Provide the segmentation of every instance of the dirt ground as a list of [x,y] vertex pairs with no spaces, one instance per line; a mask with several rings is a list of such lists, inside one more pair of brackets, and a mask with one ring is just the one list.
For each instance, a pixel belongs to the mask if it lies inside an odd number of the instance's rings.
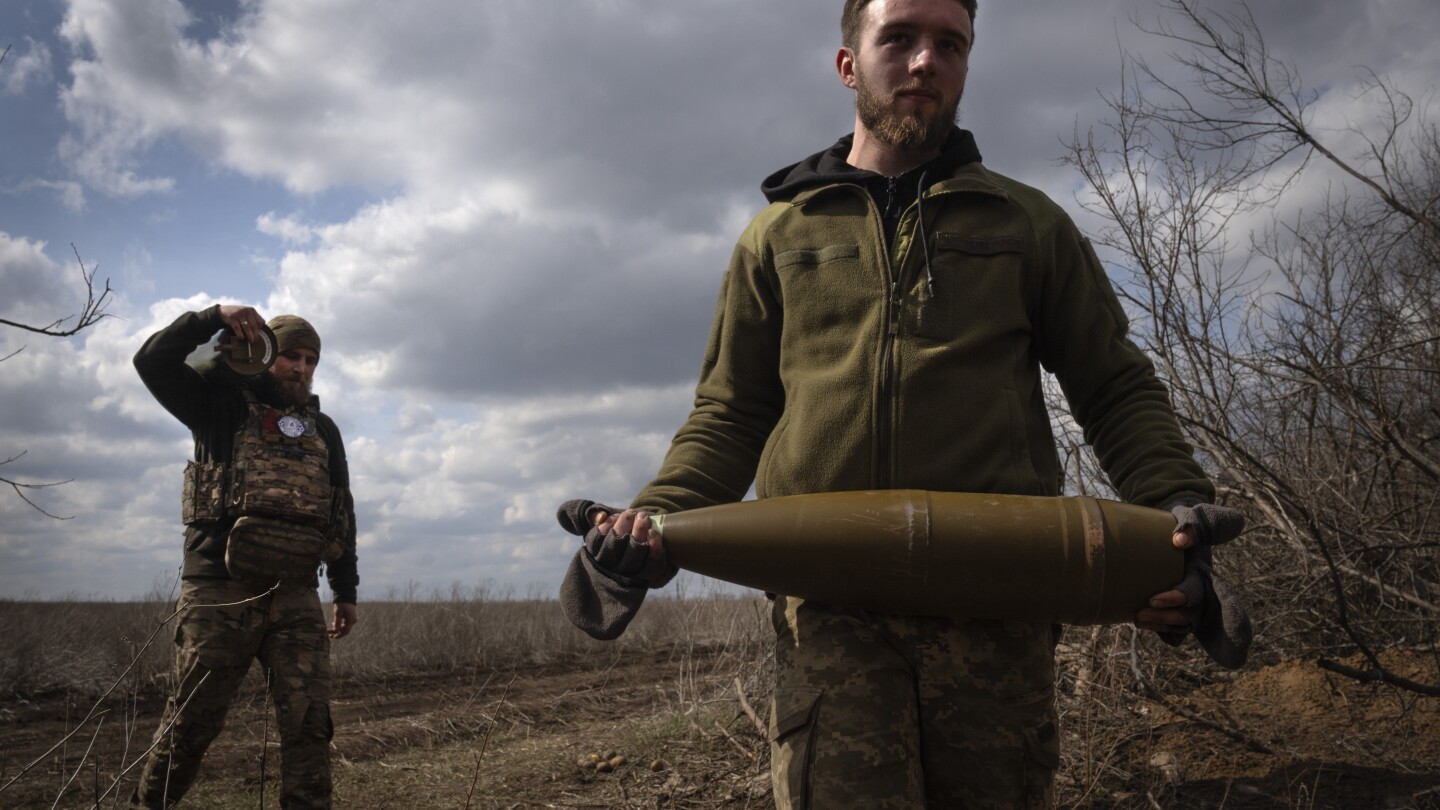
[[[720,662],[715,651],[693,648],[488,671],[441,677],[410,676],[338,684],[334,711],[337,808],[761,808],[770,806],[767,747],[758,726],[766,714],[765,695],[751,692],[742,706],[733,662]],[[1126,718],[1118,734],[1099,739],[1067,726],[1069,754],[1058,782],[1061,806],[1073,808],[1303,808],[1440,810],[1440,701],[1330,674],[1309,663],[1295,662],[1249,672],[1186,695],[1171,709],[1133,695],[1115,713]],[[44,699],[11,699],[0,708],[0,787],[0,808],[94,807],[123,806],[108,789],[117,771],[142,756],[162,705],[157,694],[107,702],[62,748],[46,754],[91,708],[58,694]],[[184,806],[202,808],[277,807],[275,737],[257,677],[209,754],[200,782]],[[1389,656],[1385,663],[1397,673],[1425,683],[1440,682],[1434,653]],[[607,773],[592,767],[597,756],[618,763]],[[1219,729],[1184,716],[1192,711]],[[134,770],[120,782],[128,794]]]
[[[1229,730],[1243,732],[1243,740],[1170,711],[1155,707],[1150,725],[1120,747],[1122,762],[1139,777],[1120,789],[1140,789],[1148,779],[1153,785],[1143,804],[1095,799],[1076,806],[1095,808],[1142,806],[1244,809],[1249,808],[1335,808],[1339,810],[1440,809],[1440,698],[1426,697],[1381,684],[1366,684],[1322,670],[1314,662],[1288,662],[1242,674],[1230,683],[1210,685],[1186,698],[1182,707]],[[1436,657],[1394,653],[1381,657],[1390,672],[1423,683],[1437,683]],[[1360,668],[1359,658],[1342,662]]]

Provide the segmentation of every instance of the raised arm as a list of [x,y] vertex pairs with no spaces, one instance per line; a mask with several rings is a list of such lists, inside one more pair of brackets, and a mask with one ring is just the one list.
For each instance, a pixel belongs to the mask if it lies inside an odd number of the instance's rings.
[[187,312],[163,329],[151,335],[135,355],[133,362],[138,373],[147,388],[161,405],[181,422],[193,430],[200,426],[207,415],[210,396],[207,383],[198,372],[186,363],[186,358],[199,346],[207,342],[222,328],[229,328],[249,340],[257,338],[264,319],[251,307],[218,304],[198,312]]

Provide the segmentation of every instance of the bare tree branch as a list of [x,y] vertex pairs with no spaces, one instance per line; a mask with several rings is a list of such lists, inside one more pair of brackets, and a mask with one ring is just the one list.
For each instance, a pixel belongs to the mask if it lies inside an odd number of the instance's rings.
[[[27,483],[19,482],[0,476],[0,484],[7,485],[28,505],[48,517],[59,520],[69,520],[74,516],[58,516],[50,513],[29,499],[22,490],[29,489],[43,489],[62,485],[70,483],[73,479],[68,479],[64,481],[44,483]],[[0,462],[0,467],[8,464],[25,455],[27,451],[23,451]]]
[[[85,303],[77,315],[63,317],[42,326],[0,318],[0,324],[51,337],[69,337],[95,325],[107,317],[113,317],[106,311],[112,291],[107,278],[102,289],[97,296],[95,285],[95,277],[99,267],[86,268],[77,248],[72,242],[72,250],[75,254],[86,291]],[[44,483],[26,483],[0,477],[0,484],[8,485],[17,496],[28,505],[45,516],[59,520],[70,520],[73,516],[64,517],[52,514],[28,498],[24,490],[38,490],[67,484],[72,480]],[[0,358],[0,364],[12,358],[24,350],[25,345]],[[25,455],[23,451],[1,462],[0,466],[8,464]],[[74,325],[65,329],[60,326],[73,318]]]
[[1419,683],[1392,673],[1382,666],[1375,666],[1367,670],[1362,670],[1340,664],[1336,662],[1322,659],[1316,664],[1322,669],[1340,674],[1361,682],[1381,682],[1421,694],[1432,696],[1440,696],[1440,686]]
[[1389,168],[1399,147],[1398,133],[1408,120],[1414,105],[1409,97],[1383,82],[1371,70],[1368,87],[1383,93],[1392,114],[1378,139],[1364,138],[1380,170],[1378,180],[1333,151],[1307,122],[1307,111],[1316,94],[1304,90],[1294,69],[1271,57],[1248,5],[1235,14],[1216,13],[1212,18],[1201,13],[1196,0],[1167,0],[1166,4],[1181,15],[1196,33],[1187,35],[1163,24],[1143,30],[1189,47],[1192,55],[1172,57],[1190,70],[1209,99],[1227,102],[1234,117],[1200,109],[1184,91],[1142,66],[1147,76],[1173,94],[1175,103],[1157,108],[1159,120],[1176,124],[1200,137],[1199,142],[1213,148],[1232,148],[1246,144],[1262,145],[1265,167],[1274,167],[1297,150],[1311,150],[1368,188],[1395,211],[1440,236],[1440,221],[1400,199],[1390,182],[1393,178]]
[[[72,244],[86,290],[86,301],[78,315],[62,317],[42,326],[0,318],[0,324],[52,337],[65,337],[72,336],[110,316],[105,310],[112,292],[108,278],[104,283],[104,288],[97,297],[95,290],[95,277],[99,265],[86,269],[76,247]],[[74,318],[76,323],[70,328],[62,329],[61,325]]]

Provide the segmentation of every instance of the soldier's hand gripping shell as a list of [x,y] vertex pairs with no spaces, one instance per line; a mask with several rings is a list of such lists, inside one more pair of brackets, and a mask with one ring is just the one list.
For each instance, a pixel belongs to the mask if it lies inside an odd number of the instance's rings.
[[[1186,563],[1184,580],[1175,588],[1185,595],[1191,630],[1211,659],[1222,666],[1233,669],[1244,666],[1253,637],[1253,631],[1246,607],[1238,594],[1214,571],[1212,549],[1238,537],[1244,528],[1244,515],[1236,509],[1188,500],[1174,503],[1168,508],[1177,519],[1176,531],[1190,531],[1195,538],[1195,545],[1185,551]],[[1163,640],[1172,645],[1181,644],[1188,632],[1160,633]]]
[[[557,512],[557,520],[566,531],[584,538],[561,584],[561,604],[567,618],[576,626],[594,638],[608,640],[618,637],[638,611],[649,588],[664,586],[677,570],[667,562],[659,542],[637,542],[631,532],[637,521],[636,513],[619,510],[589,500],[577,499],[564,503]],[[648,518],[641,523],[648,526]]]
[[659,531],[650,521],[650,514],[635,510],[626,510],[618,514],[597,512],[595,525],[586,535],[585,547],[592,551],[598,564],[606,571],[640,585],[651,588],[662,587],[672,579],[678,570],[668,561]]

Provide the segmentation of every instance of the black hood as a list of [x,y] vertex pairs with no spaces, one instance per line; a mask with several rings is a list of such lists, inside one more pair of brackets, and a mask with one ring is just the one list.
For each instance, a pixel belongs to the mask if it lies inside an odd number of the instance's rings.
[[[853,133],[843,137],[832,146],[770,175],[762,183],[762,191],[769,202],[788,201],[805,189],[840,182],[846,182],[865,185],[872,179],[879,177],[876,173],[854,167],[845,162],[852,147],[854,137]],[[957,127],[952,129],[942,148],[941,154],[921,168],[927,172],[945,175],[958,166],[982,160],[972,133]]]

